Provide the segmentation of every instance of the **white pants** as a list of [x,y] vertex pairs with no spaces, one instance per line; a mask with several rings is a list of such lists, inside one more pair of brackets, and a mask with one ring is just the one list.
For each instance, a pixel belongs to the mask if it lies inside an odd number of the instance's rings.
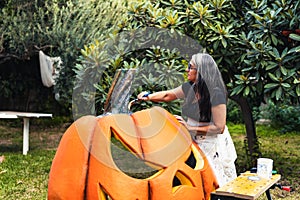
[[228,130],[227,125],[223,133],[224,134],[218,134],[202,136],[198,136],[192,135],[194,140],[206,156],[217,178],[220,187],[237,177],[235,165],[235,161],[237,157],[236,151],[231,137]]

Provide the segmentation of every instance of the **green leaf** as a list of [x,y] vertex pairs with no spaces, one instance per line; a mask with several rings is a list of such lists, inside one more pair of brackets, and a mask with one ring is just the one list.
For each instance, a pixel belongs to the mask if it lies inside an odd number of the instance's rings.
[[297,85],[296,89],[296,93],[299,98],[300,95],[300,85]]
[[287,75],[287,69],[285,67],[281,66],[280,68],[280,72],[281,71],[283,75]]
[[237,95],[241,93],[243,91],[244,87],[243,85],[238,85],[237,87],[233,88],[231,95]]
[[244,96],[248,96],[250,92],[250,87],[248,85],[244,90],[244,94],[243,92]]
[[289,35],[289,38],[294,39],[292,40],[300,41],[300,35],[292,33]]
[[227,46],[227,42],[223,37],[222,40],[221,39],[223,47],[226,48]]
[[234,75],[236,79],[237,78],[239,80],[243,80],[242,77],[242,75]]
[[243,67],[242,72],[245,72],[253,70],[253,67],[246,67],[248,68],[244,68]]
[[299,84],[300,83],[300,79],[296,79],[296,77],[293,82],[295,84]]
[[269,83],[265,85],[264,88],[267,89],[271,89],[279,86],[279,84],[277,83]]
[[281,85],[286,88],[290,88],[292,86],[288,83],[282,83]]
[[263,18],[257,14],[252,11],[250,11],[246,12],[250,14],[254,17],[255,17],[256,20],[261,21],[263,20]]
[[286,56],[288,51],[288,48],[285,48],[283,51],[281,56],[282,58]]
[[268,64],[266,68],[267,71],[272,69],[278,66],[278,64],[274,62],[268,62]]
[[279,82],[278,78],[274,75],[272,73],[268,73],[268,75],[273,81],[278,82]]
[[276,96],[276,100],[280,100],[280,99],[282,95],[282,88],[280,87],[276,90],[275,94]]
[[293,48],[291,50],[290,49],[288,53],[291,53],[300,52],[300,46]]
[[274,45],[277,45],[278,43],[278,42],[277,38],[273,35],[271,35],[271,38]]
[[277,49],[275,48],[273,48],[273,51],[275,58],[280,58],[280,55]]

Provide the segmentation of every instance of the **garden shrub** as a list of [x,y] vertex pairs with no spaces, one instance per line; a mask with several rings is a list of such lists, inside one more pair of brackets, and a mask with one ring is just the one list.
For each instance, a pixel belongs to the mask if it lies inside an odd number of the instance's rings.
[[292,105],[286,104],[274,105],[276,104],[270,102],[267,107],[266,110],[268,111],[266,115],[268,115],[266,117],[271,120],[271,126],[276,127],[274,128],[279,128],[280,132],[284,133],[289,132],[300,132],[300,106],[298,105]]
[[231,100],[229,100],[227,104],[227,121],[230,122],[237,124],[239,123],[243,123],[243,120],[241,111],[237,103]]

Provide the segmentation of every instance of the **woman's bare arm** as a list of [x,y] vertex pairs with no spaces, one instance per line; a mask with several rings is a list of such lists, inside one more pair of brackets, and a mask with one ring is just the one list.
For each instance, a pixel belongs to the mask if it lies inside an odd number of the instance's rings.
[[184,96],[181,86],[180,86],[176,88],[171,90],[161,91],[150,94],[148,96],[144,97],[144,96],[146,93],[147,92],[142,92],[138,95],[138,99],[140,99],[146,101],[150,101],[148,100],[155,102],[169,102],[175,100],[179,98],[183,98]]
[[203,135],[216,134],[220,134],[224,131],[226,123],[226,105],[224,104],[220,104],[216,106],[213,106],[212,109],[213,121],[210,125],[206,126],[190,126],[186,124],[188,123],[179,120],[180,122],[186,126],[189,131],[193,131],[196,132],[197,135]]

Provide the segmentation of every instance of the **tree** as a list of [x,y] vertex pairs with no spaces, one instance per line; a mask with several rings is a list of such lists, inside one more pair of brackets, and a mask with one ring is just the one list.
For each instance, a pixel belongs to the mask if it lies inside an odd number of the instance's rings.
[[[184,34],[199,42],[203,48],[215,58],[223,75],[231,98],[239,104],[241,108],[246,127],[249,152],[254,163],[259,152],[254,120],[252,112],[254,107],[264,102],[266,98],[278,102],[288,99],[290,104],[295,104],[299,102],[300,92],[300,58],[299,49],[300,3],[292,0],[282,1],[277,0],[270,2],[266,0],[261,1],[211,0],[192,1],[174,0],[162,1],[150,1],[134,3],[129,6],[128,16],[121,24],[119,32],[126,31],[134,35],[137,28],[148,27],[156,27],[160,29],[167,29],[173,33]],[[167,57],[171,54],[165,54],[157,47],[147,48],[153,54],[139,54],[121,53],[105,65],[112,65],[117,63],[116,68],[127,67],[136,67],[141,65],[142,60],[155,63],[160,62],[166,64],[161,58]],[[79,65],[77,79],[82,79],[79,72],[89,67],[84,60],[88,58],[90,62],[100,63],[95,57],[89,57],[94,51],[89,47],[87,47]],[[177,63],[183,66],[187,63],[177,58]],[[104,94],[105,90],[99,85],[98,89]],[[129,59],[134,55],[134,60]]]
[[74,76],[74,71],[76,60],[80,54],[80,50],[85,47],[84,45],[89,43],[114,27],[118,19],[123,14],[125,2],[120,2],[116,0],[105,1],[63,0],[33,0],[7,0],[0,4],[1,8],[0,13],[1,18],[0,25],[0,65],[10,61],[17,63],[20,61],[29,60],[38,55],[39,49],[51,56],[60,56],[63,62],[63,66],[60,70],[60,76],[58,77],[54,92],[59,94],[59,101],[67,107],[70,107],[72,96]]

